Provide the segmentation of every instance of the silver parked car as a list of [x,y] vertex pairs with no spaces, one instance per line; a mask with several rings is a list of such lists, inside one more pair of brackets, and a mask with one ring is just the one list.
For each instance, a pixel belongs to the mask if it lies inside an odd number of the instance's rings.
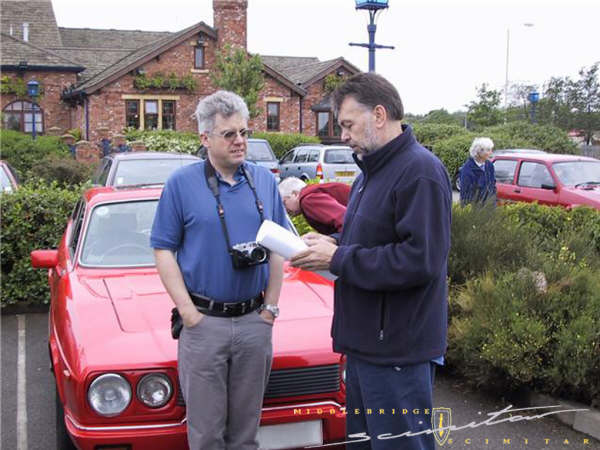
[[186,153],[162,152],[126,152],[122,153],[113,153],[102,158],[92,181],[93,185],[113,186],[152,185],[164,184],[168,177],[178,168],[201,160],[197,157]]
[[278,183],[280,180],[280,174],[279,163],[268,141],[264,139],[254,138],[248,138],[248,147],[246,160],[267,168],[272,172]]
[[353,152],[349,146],[334,145],[310,144],[297,146],[284,155],[279,164],[280,171],[282,179],[290,176],[294,176],[303,180],[307,180],[317,178],[327,182],[333,181],[350,183],[354,181],[360,170],[356,164],[352,156]]

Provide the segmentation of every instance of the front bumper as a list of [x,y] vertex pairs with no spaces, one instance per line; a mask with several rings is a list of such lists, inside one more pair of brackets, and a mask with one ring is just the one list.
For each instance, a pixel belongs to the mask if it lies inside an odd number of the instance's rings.
[[[89,426],[80,424],[67,414],[65,422],[68,431],[77,447],[81,450],[101,450],[104,445],[108,448],[118,446],[130,450],[170,450],[187,449],[186,420],[175,423],[150,424],[138,425]],[[270,406],[265,406],[262,411],[261,426],[285,424],[307,421],[322,420],[323,442],[327,444],[344,441],[345,435],[345,409],[338,403],[331,401],[301,403],[292,405]]]

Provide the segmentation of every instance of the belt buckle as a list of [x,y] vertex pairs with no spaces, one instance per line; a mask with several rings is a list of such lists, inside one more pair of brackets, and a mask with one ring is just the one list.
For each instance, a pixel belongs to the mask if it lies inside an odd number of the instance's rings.
[[237,313],[237,311],[241,309],[238,303],[224,303],[223,306],[223,310],[224,312],[229,314],[233,314]]

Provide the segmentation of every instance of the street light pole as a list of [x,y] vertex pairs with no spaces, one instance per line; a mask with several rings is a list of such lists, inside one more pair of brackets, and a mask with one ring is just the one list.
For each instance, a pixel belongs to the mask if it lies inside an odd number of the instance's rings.
[[394,46],[387,46],[375,44],[375,35],[376,31],[375,16],[380,10],[388,8],[388,0],[355,0],[356,4],[356,9],[368,9],[370,21],[367,27],[369,38],[369,44],[359,43],[349,43],[350,46],[356,46],[368,48],[369,54],[369,72],[375,72],[375,49],[394,49]]
[[[505,66],[506,70],[505,72],[504,101],[504,107],[506,111],[508,107],[508,98],[509,76],[509,62],[510,40],[510,27],[507,27],[506,36],[506,62]],[[535,25],[532,23],[523,23],[523,26],[530,28]]]
[[39,94],[39,84],[40,83],[33,79],[27,83],[27,91],[32,100],[32,139],[35,140],[36,138],[36,99]]

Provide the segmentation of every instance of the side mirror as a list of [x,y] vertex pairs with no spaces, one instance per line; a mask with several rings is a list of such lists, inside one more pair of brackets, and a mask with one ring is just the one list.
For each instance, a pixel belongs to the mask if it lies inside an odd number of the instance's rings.
[[46,268],[50,269],[56,267],[58,264],[58,250],[55,249],[51,250],[35,250],[30,253],[32,268]]
[[541,187],[541,189],[550,190],[554,190],[556,189],[556,185],[552,184],[542,184]]

